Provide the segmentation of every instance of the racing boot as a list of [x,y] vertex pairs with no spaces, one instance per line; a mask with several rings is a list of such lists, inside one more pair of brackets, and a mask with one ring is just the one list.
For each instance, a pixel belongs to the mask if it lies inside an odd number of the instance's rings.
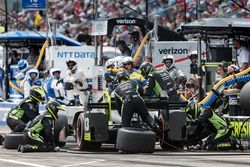
[[38,146],[32,145],[21,145],[19,149],[22,153],[31,152],[35,152],[39,151]]

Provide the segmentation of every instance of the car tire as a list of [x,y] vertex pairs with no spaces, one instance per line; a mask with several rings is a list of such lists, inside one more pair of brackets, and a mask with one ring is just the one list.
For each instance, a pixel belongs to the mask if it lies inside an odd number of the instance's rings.
[[97,142],[92,142],[84,140],[84,134],[85,136],[84,129],[84,114],[80,114],[78,117],[76,127],[76,142],[79,149],[79,150],[83,151],[84,150],[100,150],[101,146],[101,143]]
[[160,143],[161,148],[164,150],[182,150],[184,146],[184,141],[177,141],[169,140],[167,135],[167,131],[163,133],[163,138],[161,138]]
[[4,148],[9,149],[17,149],[19,145],[23,145],[24,143],[24,133],[20,132],[21,133],[10,133],[5,135],[4,143],[3,144]]
[[[59,115],[58,119],[55,123],[55,131],[54,129],[55,137],[55,142],[56,146],[62,147],[66,145],[67,130],[68,128],[67,129],[68,125],[68,120],[66,115]],[[65,141],[59,141],[59,136],[61,135],[65,135],[62,137],[65,137]]]
[[138,128],[120,128],[118,131],[118,133],[116,143],[116,149],[117,149],[122,152],[129,153],[153,153],[154,151],[156,139],[156,134],[152,131],[146,129]]

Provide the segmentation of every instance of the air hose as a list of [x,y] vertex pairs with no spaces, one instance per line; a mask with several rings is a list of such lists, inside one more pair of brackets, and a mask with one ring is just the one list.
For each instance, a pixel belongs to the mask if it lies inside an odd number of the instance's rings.
[[225,78],[218,82],[204,99],[198,103],[201,106],[210,106],[218,97],[221,93],[224,88],[229,86],[235,83],[242,82],[250,81],[250,75],[245,75],[250,72],[250,68],[247,69],[237,74],[233,75],[231,75]]
[[209,99],[202,104],[200,105],[205,106],[210,106],[214,102],[224,89],[225,88],[236,83],[243,82],[245,82],[250,81],[250,75],[245,75],[237,77],[235,75],[235,77],[224,82],[221,86],[216,89],[218,90],[212,90],[213,93],[212,94]]

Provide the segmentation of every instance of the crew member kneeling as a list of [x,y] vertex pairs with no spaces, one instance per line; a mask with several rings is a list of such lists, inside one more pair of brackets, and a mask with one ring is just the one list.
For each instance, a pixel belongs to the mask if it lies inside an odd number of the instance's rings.
[[[185,110],[187,114],[191,115],[194,120],[191,123],[192,126],[202,126],[208,128],[211,132],[206,141],[208,151],[209,150],[217,150],[217,145],[227,140],[230,136],[232,131],[229,125],[223,118],[216,114],[212,106],[210,107],[206,107],[200,108],[200,106],[196,103],[192,101],[188,104],[188,105]],[[200,128],[196,128],[199,129],[199,131],[195,131],[196,136],[199,136],[200,134]]]
[[45,93],[42,87],[36,87],[30,91],[30,96],[29,96],[25,99],[13,109],[10,111],[7,117],[7,121],[6,119],[7,124],[13,132],[23,132],[23,131],[25,128],[27,123],[32,120],[38,115],[39,115],[39,111],[38,106],[39,108],[39,103],[43,102],[45,99]]
[[46,106],[46,110],[43,114],[38,116],[29,124],[25,130],[24,139],[25,145],[20,146],[18,151],[25,152],[44,152],[57,151],[55,146],[53,129],[54,121],[58,120],[58,116],[57,114],[59,110],[64,110],[61,105],[58,102],[54,101],[50,101]]

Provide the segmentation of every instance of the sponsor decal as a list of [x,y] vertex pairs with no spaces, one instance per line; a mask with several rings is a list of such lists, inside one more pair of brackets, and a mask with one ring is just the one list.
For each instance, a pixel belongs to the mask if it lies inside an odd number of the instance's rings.
[[[240,137],[242,139],[250,139],[250,122],[248,121],[249,122],[240,121],[239,122],[231,121],[230,123],[234,128],[232,134],[232,136],[238,138]],[[244,125],[242,124],[244,123]]]
[[134,19],[118,19],[116,20],[117,24],[135,24],[136,22],[136,20]]
[[95,58],[96,54],[95,56],[95,52],[57,52],[57,58]]
[[168,49],[167,48],[163,49],[158,49],[160,55],[161,54],[183,54],[188,55],[189,51],[189,49],[185,49],[179,48],[179,49],[172,47]]

